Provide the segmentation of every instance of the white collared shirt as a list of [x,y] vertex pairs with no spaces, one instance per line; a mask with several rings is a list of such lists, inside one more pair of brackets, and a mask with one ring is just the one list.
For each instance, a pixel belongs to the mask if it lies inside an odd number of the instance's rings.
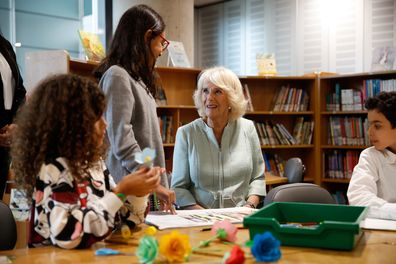
[[12,101],[13,99],[15,82],[12,73],[11,69],[7,61],[4,56],[0,52],[0,70],[3,87],[4,106],[5,110],[10,110],[12,106]]
[[366,206],[370,206],[369,215],[370,217],[390,219],[396,220],[396,154],[388,150],[379,151],[374,148],[376,147],[371,147],[362,151],[357,165],[355,166],[349,186],[347,194],[350,205]]

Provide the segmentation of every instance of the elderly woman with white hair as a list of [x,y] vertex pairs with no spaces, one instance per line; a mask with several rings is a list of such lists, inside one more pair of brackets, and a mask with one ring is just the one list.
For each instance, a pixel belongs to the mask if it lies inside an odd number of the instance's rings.
[[193,97],[200,117],[192,122],[179,128],[177,132],[173,161],[173,174],[170,187],[176,191],[176,203],[183,209],[222,208],[240,206],[256,207],[260,201],[260,197],[265,196],[266,190],[264,176],[264,163],[258,136],[253,122],[242,117],[246,110],[246,101],[244,97],[241,84],[237,76],[231,71],[223,67],[215,67],[203,71],[199,77],[197,87]]

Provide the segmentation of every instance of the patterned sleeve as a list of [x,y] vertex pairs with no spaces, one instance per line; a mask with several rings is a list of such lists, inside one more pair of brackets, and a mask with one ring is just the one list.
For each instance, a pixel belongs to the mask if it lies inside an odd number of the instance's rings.
[[54,162],[43,165],[36,180],[35,199],[35,209],[33,227],[35,232],[46,241],[63,248],[69,249],[74,248],[85,248],[107,236],[114,226],[115,215],[122,205],[121,200],[113,193],[106,189],[104,172],[101,168],[91,170],[91,179],[84,186],[76,188],[75,183],[67,167],[66,161],[61,158],[57,158]]

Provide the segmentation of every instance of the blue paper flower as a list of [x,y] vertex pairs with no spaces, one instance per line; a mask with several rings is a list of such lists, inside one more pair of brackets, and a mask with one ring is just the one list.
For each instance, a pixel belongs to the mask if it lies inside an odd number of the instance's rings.
[[255,235],[252,247],[251,246],[251,251],[256,260],[260,262],[271,262],[279,260],[281,256],[280,247],[280,243],[270,232],[266,232],[264,233]]
[[140,164],[145,165],[148,167],[152,167],[153,163],[154,160],[156,156],[156,152],[154,149],[146,148],[140,153],[135,154],[135,161]]
[[109,248],[101,248],[95,251],[95,253],[96,256],[101,256],[116,255],[120,255],[121,253],[120,251]]

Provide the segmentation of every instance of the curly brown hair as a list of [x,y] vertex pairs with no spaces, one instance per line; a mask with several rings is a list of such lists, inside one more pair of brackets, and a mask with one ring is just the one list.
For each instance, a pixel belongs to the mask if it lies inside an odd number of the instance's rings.
[[96,83],[86,78],[71,74],[54,76],[42,82],[36,89],[18,114],[16,121],[17,127],[11,149],[12,163],[17,185],[25,189],[27,197],[31,199],[37,176],[42,165],[50,162],[59,157],[65,158],[68,162],[68,166],[73,177],[78,181],[88,176],[88,169],[92,168],[105,151],[104,147],[98,145],[94,131],[94,125],[101,117],[105,108],[105,97],[98,87]]

